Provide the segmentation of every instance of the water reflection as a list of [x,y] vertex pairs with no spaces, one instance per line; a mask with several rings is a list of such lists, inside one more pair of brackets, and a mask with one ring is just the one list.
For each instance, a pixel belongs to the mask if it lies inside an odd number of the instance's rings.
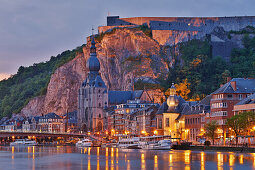
[[217,152],[217,164],[218,170],[222,170],[223,169],[222,165],[223,167],[223,154],[221,152]]
[[185,156],[185,161],[186,167],[185,165],[185,170],[190,170],[190,155],[191,151],[189,150],[187,150],[184,152]]
[[205,161],[204,158],[205,160],[204,152],[201,152],[201,170],[204,170],[205,168]]
[[114,169],[151,169],[152,166],[155,169],[184,169],[189,170],[194,168],[203,170],[208,169],[235,169],[241,165],[249,169],[255,168],[255,153],[250,154],[230,152],[216,152],[182,151],[161,151],[139,150],[133,150],[113,148],[87,148],[63,147],[40,147],[32,146],[30,147],[21,148],[13,147],[0,147],[0,164],[4,167],[11,166],[12,169],[31,169],[35,170],[46,169],[90,169],[88,170],[97,169],[107,169],[105,170]]

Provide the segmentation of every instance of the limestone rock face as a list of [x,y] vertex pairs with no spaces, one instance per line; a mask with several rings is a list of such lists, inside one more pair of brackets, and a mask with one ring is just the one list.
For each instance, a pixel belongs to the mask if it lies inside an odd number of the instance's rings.
[[38,96],[40,97],[36,97],[30,100],[28,104],[21,110],[21,114],[27,117],[30,116],[34,116],[41,115],[43,112],[43,108],[44,104],[45,96]]
[[[154,79],[160,76],[167,76],[168,65],[161,53],[161,49],[159,44],[139,30],[125,28],[123,29],[118,29],[111,34],[107,34],[100,40],[102,41],[96,43],[97,51],[97,56],[101,64],[100,73],[107,86],[111,90],[131,90],[133,80],[142,79]],[[87,75],[88,70],[86,67],[86,62],[90,56],[89,52],[90,42],[83,49],[83,54],[77,55],[74,59],[57,69],[51,77],[49,85],[48,84],[47,94],[43,97],[32,99],[26,107],[22,111],[23,114],[28,115],[37,115],[43,113],[56,112],[54,113],[61,114],[77,110],[78,90],[85,79]]]

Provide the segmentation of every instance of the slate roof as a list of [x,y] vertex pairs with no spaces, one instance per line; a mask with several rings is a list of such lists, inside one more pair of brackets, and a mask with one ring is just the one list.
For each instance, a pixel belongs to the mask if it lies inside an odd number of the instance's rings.
[[[186,101],[180,96],[177,96],[178,101],[179,99],[179,103],[178,105],[173,112],[176,113],[182,113],[182,111],[185,107],[185,105]],[[159,108],[158,112],[155,114],[159,114],[166,113],[168,112],[168,106],[166,102],[164,102]]]
[[118,104],[127,103],[128,100],[133,100],[137,98],[140,98],[143,93],[143,90],[138,90],[136,91],[109,91],[108,94],[108,103],[111,104],[116,104],[114,105]]
[[61,119],[61,117],[55,113],[49,113],[44,116],[41,118],[54,119]]
[[239,105],[250,104],[255,104],[255,93],[242,100],[238,103],[235,105]]
[[[225,84],[214,92],[212,94],[229,93],[255,93],[255,79],[236,78],[233,78],[232,80]],[[236,89],[237,87],[236,92],[231,85],[231,81],[232,82],[235,81],[236,83]]]

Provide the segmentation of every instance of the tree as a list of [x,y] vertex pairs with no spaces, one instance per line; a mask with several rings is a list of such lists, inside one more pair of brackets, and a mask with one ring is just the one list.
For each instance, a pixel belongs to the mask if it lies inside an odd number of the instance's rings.
[[[188,95],[191,91],[190,91],[189,87],[190,83],[189,84],[187,79],[184,79],[181,83],[177,84],[175,84],[176,92],[176,94],[180,96],[184,99],[187,100],[189,98]],[[169,96],[170,94],[170,87],[169,89],[167,89],[166,93],[165,91],[166,96]]]
[[218,126],[217,122],[213,120],[213,121],[210,122],[205,125],[205,135],[210,138],[213,142],[213,144],[214,146],[215,132]]
[[226,125],[232,129],[234,131],[236,139],[236,146],[238,143],[238,136],[243,132],[244,132],[245,128],[246,130],[248,125],[249,127],[248,119],[248,115],[245,113],[241,113],[243,114],[239,114],[232,116],[233,117],[227,119]]

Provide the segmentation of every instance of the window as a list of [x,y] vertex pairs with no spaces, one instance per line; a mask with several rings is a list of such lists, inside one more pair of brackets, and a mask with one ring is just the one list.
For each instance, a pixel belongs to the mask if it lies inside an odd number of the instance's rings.
[[169,127],[169,118],[166,118],[166,127]]
[[158,128],[161,129],[162,129],[162,119],[159,119],[159,124]]
[[232,99],[233,95],[232,94],[228,94],[227,97],[227,98]]
[[239,100],[242,100],[243,97],[242,94],[239,94]]

